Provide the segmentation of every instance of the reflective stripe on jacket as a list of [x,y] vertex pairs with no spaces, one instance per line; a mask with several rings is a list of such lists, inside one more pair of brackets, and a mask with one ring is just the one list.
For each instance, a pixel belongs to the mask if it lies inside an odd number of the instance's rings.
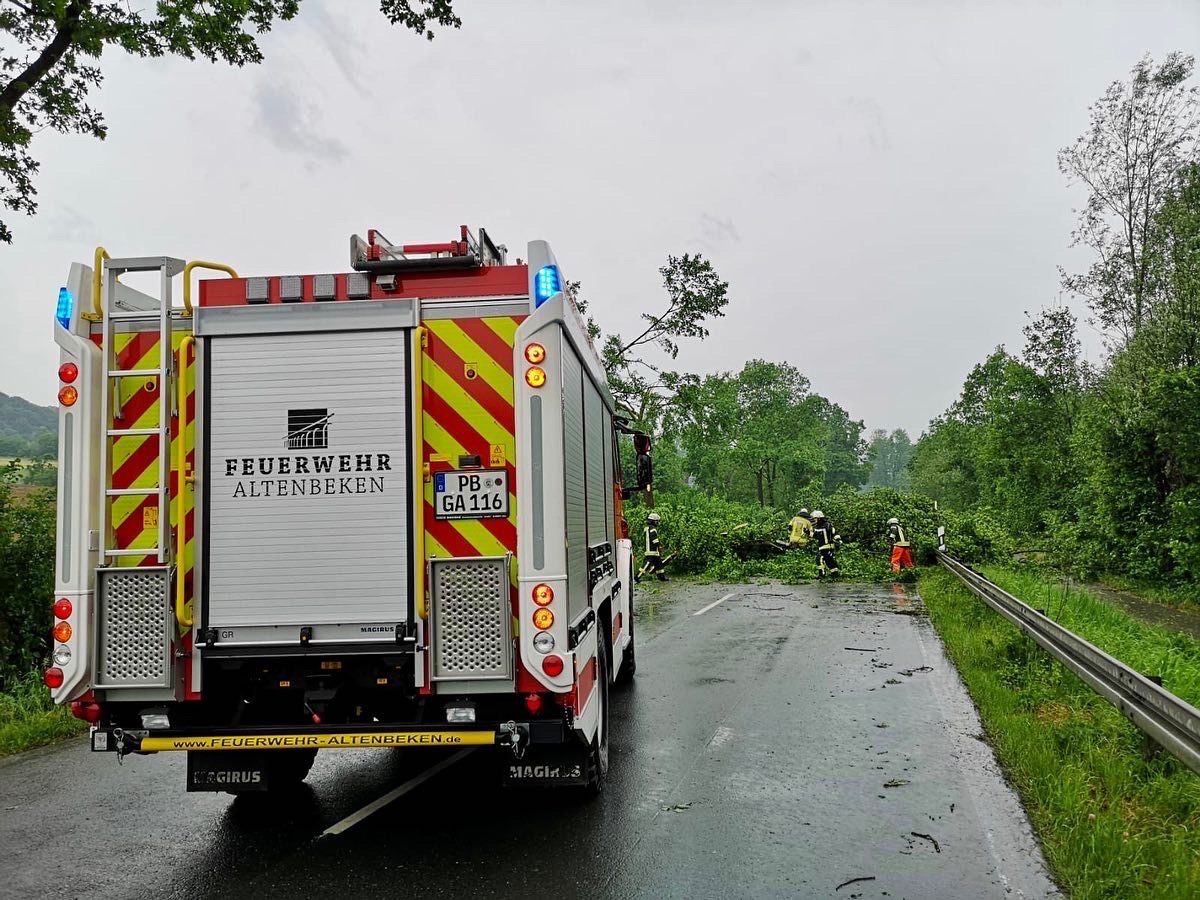
[[831,524],[827,523],[823,525],[814,526],[813,534],[821,550],[833,550],[837,535],[836,529]]
[[645,555],[650,556],[656,556],[661,555],[661,547],[658,536],[657,528],[647,525],[645,529]]

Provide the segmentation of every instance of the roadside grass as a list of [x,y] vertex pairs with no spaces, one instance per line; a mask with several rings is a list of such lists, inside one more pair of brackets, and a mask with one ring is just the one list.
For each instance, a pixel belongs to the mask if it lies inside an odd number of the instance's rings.
[[1190,636],[1141,623],[1124,611],[1078,588],[1070,588],[1033,573],[984,566],[979,569],[993,582],[1142,674],[1161,676],[1164,688],[1195,706],[1200,707],[1200,641]]
[[[1193,898],[1200,883],[1200,778],[1164,752],[1148,752],[1143,736],[1123,716],[1005,620],[972,595],[948,572],[931,568],[921,573],[919,589],[931,618],[977,706],[986,735],[1008,777],[1022,797],[1055,878],[1075,898]],[[1200,659],[1192,641],[1119,620],[1128,617],[1089,597],[1064,596],[1062,586],[1048,585],[1033,576],[995,571],[987,574],[1009,591],[1097,643],[1108,642],[1108,652],[1145,671],[1159,670],[1181,697],[1196,690]]]
[[31,673],[0,693],[0,758],[9,755],[86,732],[88,728],[87,723],[73,717],[65,706],[55,706],[38,673]]

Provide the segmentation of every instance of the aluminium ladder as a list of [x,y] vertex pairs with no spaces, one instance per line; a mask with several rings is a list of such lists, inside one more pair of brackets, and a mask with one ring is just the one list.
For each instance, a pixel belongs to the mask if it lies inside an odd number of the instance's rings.
[[[185,270],[184,260],[158,256],[104,260],[101,284],[103,393],[101,411],[105,439],[101,442],[101,521],[99,551],[99,566],[115,565],[120,557],[155,556],[159,565],[169,564],[174,555],[170,537],[170,464],[171,420],[179,411],[173,408],[175,392],[171,389],[174,367],[172,308],[172,278]],[[117,547],[112,513],[114,500],[124,496],[155,497],[157,501],[157,537],[155,546],[134,549]],[[117,488],[112,487],[114,444],[117,439],[131,436],[155,437],[158,445],[156,476],[153,484],[139,487]],[[144,324],[157,320],[159,336],[157,369],[120,369],[115,337],[125,325]],[[158,421],[154,427],[125,427],[120,381],[129,377],[157,379],[158,401]],[[160,273],[160,301],[157,308],[139,309],[117,298],[117,277],[123,273],[155,271]]]

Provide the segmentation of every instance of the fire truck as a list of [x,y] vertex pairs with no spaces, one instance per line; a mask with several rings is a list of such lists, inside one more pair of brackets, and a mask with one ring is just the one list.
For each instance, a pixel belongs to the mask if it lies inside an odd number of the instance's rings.
[[44,674],[54,699],[91,724],[91,751],[117,755],[184,751],[188,790],[238,793],[283,788],[305,778],[319,749],[491,747],[508,782],[601,789],[607,772],[610,686],[634,676],[633,555],[625,521],[618,437],[628,429],[615,412],[605,373],[549,244],[537,240],[511,265],[505,247],[463,226],[456,241],[396,246],[376,231],[351,238],[351,272],[242,278],[228,265],[158,256],[115,258],[99,247],[90,266],[76,263],[59,295],[54,336],[60,349],[58,507],[52,664]]

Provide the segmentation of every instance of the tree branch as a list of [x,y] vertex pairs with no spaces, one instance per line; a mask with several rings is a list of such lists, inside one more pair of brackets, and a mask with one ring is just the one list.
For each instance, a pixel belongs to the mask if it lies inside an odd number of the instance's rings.
[[4,122],[12,118],[16,106],[21,100],[61,59],[70,47],[80,25],[80,18],[87,0],[71,0],[54,38],[42,51],[40,55],[25,70],[6,85],[0,93],[0,122]]

